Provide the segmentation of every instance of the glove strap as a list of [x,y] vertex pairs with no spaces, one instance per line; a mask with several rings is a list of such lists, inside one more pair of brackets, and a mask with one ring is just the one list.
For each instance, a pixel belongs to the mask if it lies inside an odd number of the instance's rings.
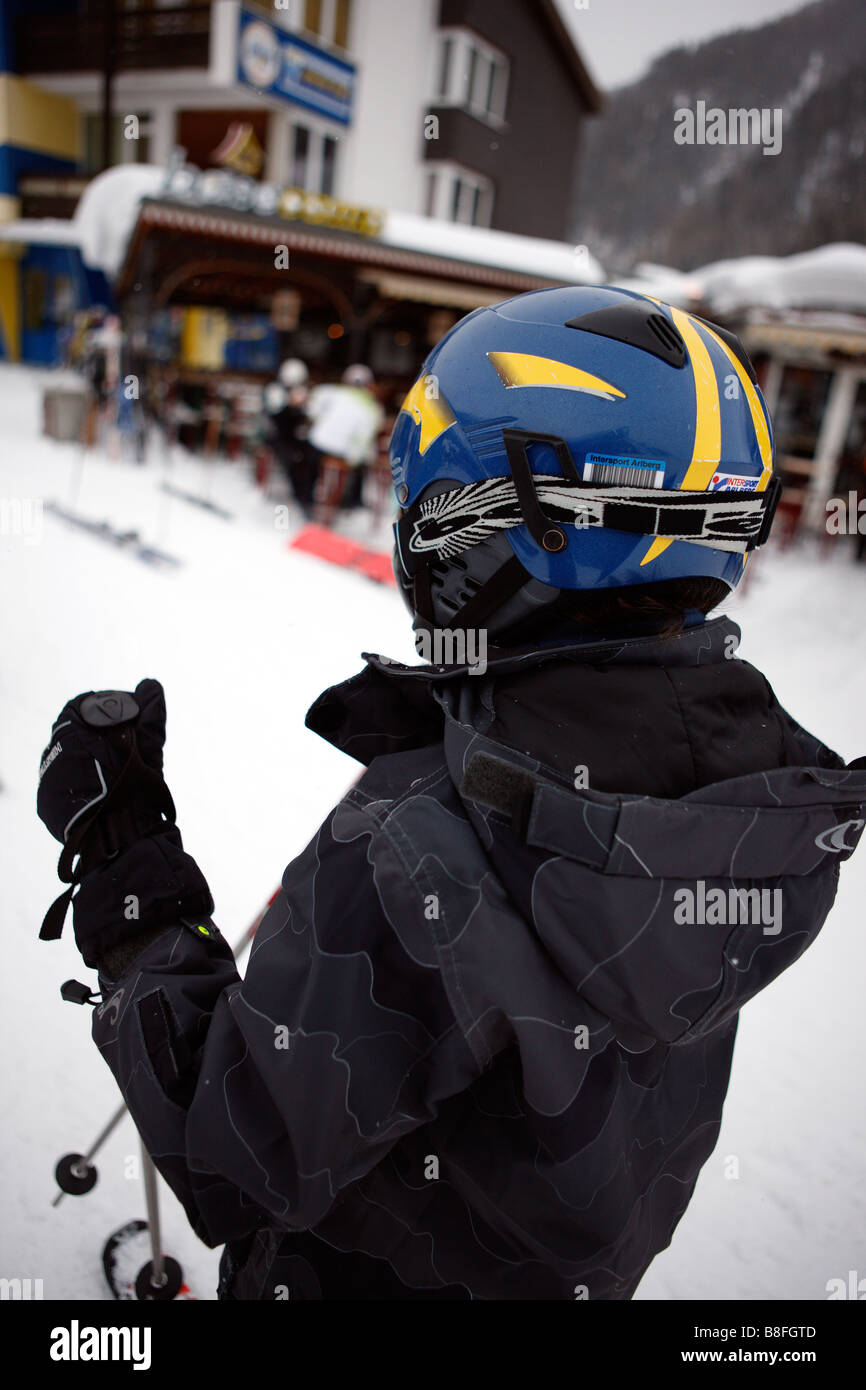
[[[39,934],[40,940],[55,940],[60,938],[74,890],[80,883],[84,873],[81,858],[74,870],[73,862],[87,848],[101,850],[97,863],[88,862],[88,870],[116,856],[124,847],[121,835],[112,835],[112,831],[119,831],[126,823],[127,806],[121,806],[115,815],[109,808],[120,799],[119,793],[129,779],[130,769],[135,768],[139,784],[144,783],[156,794],[150,809],[165,814],[168,824],[176,824],[176,811],[171,794],[162,776],[143,762],[133,741],[127,759],[111,789],[91,816],[79,824],[64,845],[58,863],[58,878],[71,885],[50,906],[43,919]],[[99,832],[100,845],[95,844],[96,837],[90,834],[94,830]]]

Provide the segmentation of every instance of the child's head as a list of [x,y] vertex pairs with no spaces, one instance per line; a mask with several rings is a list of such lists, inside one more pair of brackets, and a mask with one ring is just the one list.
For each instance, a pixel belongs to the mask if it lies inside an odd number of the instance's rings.
[[770,421],[749,360],[738,339],[723,329],[645,296],[605,287],[568,287],[534,292],[467,315],[433,350],[401,409],[391,440],[391,462],[400,515],[396,528],[395,573],[419,628],[485,628],[492,638],[525,642],[571,627],[596,631],[646,625],[675,632],[693,609],[706,614],[737,586],[750,551],[767,538],[777,497]]

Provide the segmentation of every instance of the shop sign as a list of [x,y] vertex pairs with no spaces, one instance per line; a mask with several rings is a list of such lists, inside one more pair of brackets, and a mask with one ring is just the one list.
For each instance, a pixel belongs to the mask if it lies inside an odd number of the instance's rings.
[[185,162],[185,150],[175,149],[167,169],[165,182],[158,196],[198,206],[211,205],[267,217],[275,216],[338,229],[366,236],[378,236],[384,224],[384,214],[378,210],[347,203],[324,194],[260,181],[225,169],[202,170]]
[[345,124],[351,122],[355,72],[353,66],[304,39],[280,29],[256,14],[241,10],[239,16],[237,75],[241,83],[291,104],[299,104]]

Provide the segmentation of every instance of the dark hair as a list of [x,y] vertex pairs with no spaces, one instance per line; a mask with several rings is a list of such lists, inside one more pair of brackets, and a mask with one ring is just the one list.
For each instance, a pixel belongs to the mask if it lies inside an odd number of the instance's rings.
[[729,586],[719,579],[710,577],[691,577],[612,589],[563,591],[555,602],[527,622],[519,624],[496,640],[505,643],[531,639],[542,640],[552,634],[566,634],[571,626],[598,631],[601,636],[624,629],[645,629],[663,637],[674,636],[683,629],[688,611],[695,609],[706,615],[730,593]]

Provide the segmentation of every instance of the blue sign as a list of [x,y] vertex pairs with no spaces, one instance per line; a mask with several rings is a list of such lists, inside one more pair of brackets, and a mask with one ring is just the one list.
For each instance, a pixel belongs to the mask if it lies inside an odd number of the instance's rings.
[[347,125],[351,122],[355,67],[296,35],[277,28],[257,15],[241,10],[239,18],[238,53],[238,81],[290,103],[300,104]]

